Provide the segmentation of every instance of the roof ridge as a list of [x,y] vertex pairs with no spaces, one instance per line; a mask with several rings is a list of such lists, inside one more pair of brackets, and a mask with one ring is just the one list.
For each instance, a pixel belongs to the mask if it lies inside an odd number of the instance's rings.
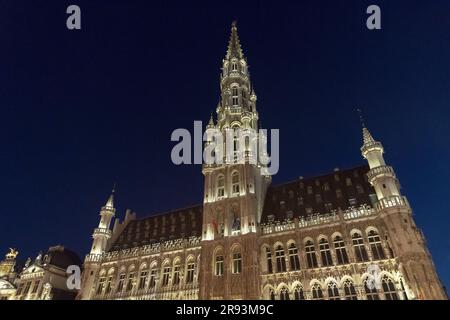
[[[306,180],[323,177],[331,175],[335,173],[336,171],[332,171],[332,172],[316,175],[309,176],[305,178],[302,179],[298,178],[285,182],[282,182],[275,184],[272,185],[268,188],[273,187],[277,187],[292,183],[302,180]],[[345,169],[340,169],[337,172],[346,172],[352,170],[367,167],[369,166],[366,164],[363,165],[356,166],[352,167],[349,167]]]

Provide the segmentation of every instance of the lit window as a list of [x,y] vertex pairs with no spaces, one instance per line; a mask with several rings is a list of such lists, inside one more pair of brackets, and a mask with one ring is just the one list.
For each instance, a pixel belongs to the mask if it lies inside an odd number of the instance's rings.
[[171,268],[170,266],[166,266],[165,268],[164,266],[163,273],[162,282],[162,286],[168,286],[170,277]]
[[337,198],[341,198],[342,196],[342,191],[340,189],[336,189],[336,196]]
[[298,286],[295,286],[294,291],[294,299],[297,300],[305,300],[304,291],[303,293],[303,289],[300,285],[296,285]]
[[138,289],[144,289],[146,285],[147,281],[147,277],[148,273],[147,270],[142,270],[140,274],[139,282],[138,287]]
[[273,273],[272,256],[272,254],[270,248],[266,247],[266,252],[267,268],[267,272],[269,273]]
[[187,266],[187,272],[186,283],[193,283],[194,281],[195,264],[193,262],[189,262]]
[[307,188],[307,192],[308,194],[312,194],[313,192],[312,186],[308,186]]
[[133,289],[134,283],[134,272],[130,272],[132,273],[129,273],[128,278],[126,289],[126,291],[131,291]]
[[225,193],[225,179],[223,175],[220,175],[217,179],[217,194],[218,198],[220,198],[224,197]]
[[346,184],[347,186],[351,186],[352,184],[351,178],[346,178]]
[[239,194],[240,190],[239,185],[239,174],[238,172],[234,172],[232,175],[232,193],[235,195]]
[[331,280],[328,284],[328,296],[329,300],[340,300],[339,291],[336,282],[332,281]]
[[306,245],[305,243],[305,247],[307,262],[308,268],[317,268],[317,259],[314,245],[312,241],[307,241]]
[[215,261],[215,275],[218,276],[222,276],[224,273],[224,256],[222,255],[217,255]]
[[357,262],[361,262],[368,261],[368,257],[366,249],[363,240],[362,236],[359,233],[355,232],[352,237],[352,241],[355,254]]
[[323,294],[322,289],[319,283],[315,283],[312,287],[311,289],[312,293],[312,299],[315,300],[323,300]]
[[32,293],[36,293],[40,283],[39,279],[38,281],[35,282],[32,290]]
[[338,264],[347,264],[349,263],[348,256],[345,245],[344,241],[341,236],[336,236],[334,239],[334,246],[336,254]]
[[349,204],[350,206],[354,206],[358,203],[357,202],[356,198],[349,198]]
[[368,235],[368,240],[372,254],[373,259],[376,260],[384,259],[385,257],[384,251],[381,242],[380,238],[377,232],[373,231],[370,231]]
[[232,89],[232,105],[234,106],[238,106],[239,104],[238,93],[238,89],[239,88],[235,87],[233,88]]
[[[102,294],[103,291],[106,278],[105,277],[102,277],[99,279],[99,283],[97,289],[97,295]],[[27,293],[29,286],[30,283],[27,283],[27,286],[24,293],[25,294]]]
[[119,279],[117,287],[117,292],[120,293],[123,291],[124,284],[126,275],[124,274],[126,273],[122,273],[119,275]]
[[111,275],[109,275],[107,279],[106,284],[105,293],[108,294],[110,293],[112,288],[111,289],[112,280],[113,276]]
[[357,296],[355,288],[353,282],[347,279],[344,283],[344,289],[345,299],[348,300],[357,300]]
[[328,241],[324,238],[322,238],[319,243],[319,248],[322,262],[322,266],[330,266],[333,264],[332,260],[331,253]]
[[153,267],[150,273],[149,287],[152,288],[153,288],[157,285],[156,284],[157,268],[155,267]]
[[300,268],[300,264],[299,260],[298,251],[294,243],[291,243],[288,250],[289,257],[290,263],[290,269],[293,270],[299,270]]
[[382,279],[382,286],[385,297],[385,300],[399,300],[398,295],[396,290],[395,285],[392,280],[386,276],[385,275]]
[[276,249],[275,253],[276,257],[276,262],[277,272],[285,272],[286,270],[286,263],[284,250],[282,246],[280,244]]
[[179,285],[180,281],[180,272],[181,268],[179,264],[178,263],[174,265],[173,272],[173,285]]
[[233,267],[232,271],[234,274],[238,274],[241,273],[242,265],[242,260],[241,253],[239,252],[233,254]]

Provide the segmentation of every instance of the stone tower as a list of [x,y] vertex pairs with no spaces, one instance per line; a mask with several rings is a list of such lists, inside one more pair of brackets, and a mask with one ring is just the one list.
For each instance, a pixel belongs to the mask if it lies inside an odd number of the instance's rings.
[[81,281],[81,287],[77,299],[85,300],[90,298],[92,294],[93,286],[101,260],[102,255],[108,250],[108,241],[111,237],[112,233],[110,226],[112,219],[115,215],[114,200],[114,188],[105,205],[100,209],[100,221],[98,226],[92,234],[93,242],[90,252],[86,257],[84,263],[84,268]]
[[[202,171],[205,177],[202,234],[202,251],[200,264],[200,299],[260,299],[260,293],[258,251],[258,226],[260,221],[265,194],[271,178],[264,170],[265,166],[261,164],[253,146],[263,137],[258,134],[252,136],[249,131],[256,132],[258,128],[258,114],[256,108],[256,95],[252,87],[247,62],[240,44],[236,24],[233,22],[226,56],[223,60],[220,82],[221,94],[220,101],[216,109],[217,117],[215,122],[212,116],[206,131],[207,137],[206,147],[211,143],[213,132],[219,132],[223,138],[222,144],[224,152],[215,156],[224,160],[220,163],[204,164]],[[245,138],[238,139],[237,131],[241,132]]]
[[419,299],[446,299],[446,295],[438,277],[422,232],[415,224],[412,214],[412,210],[406,198],[400,194],[400,185],[393,168],[386,164],[383,156],[384,150],[382,144],[374,139],[363,123],[363,145],[361,149],[362,155],[368,162],[370,170],[367,174],[370,184],[374,187],[378,201],[374,204],[384,223],[385,231],[385,236],[390,238],[389,246],[398,260],[400,272],[404,275],[406,282],[399,285],[404,285],[409,292],[409,296]]

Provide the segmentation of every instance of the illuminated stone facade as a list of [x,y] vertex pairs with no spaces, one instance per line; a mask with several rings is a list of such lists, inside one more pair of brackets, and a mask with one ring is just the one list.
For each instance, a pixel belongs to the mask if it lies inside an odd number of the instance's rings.
[[[363,126],[363,145],[360,151],[369,164],[346,170],[336,170],[326,175],[298,180],[271,187],[271,177],[263,173],[264,164],[249,161],[254,155],[246,151],[244,163],[204,165],[202,171],[205,179],[203,204],[137,220],[135,212],[127,211],[124,222],[116,221],[111,231],[110,225],[115,213],[113,193],[101,211],[101,220],[94,232],[91,252],[86,256],[79,299],[382,299],[447,299],[437,275],[422,232],[415,225],[409,203],[401,194],[398,180],[393,169],[384,162],[382,144],[372,138],[367,128]],[[206,130],[218,129],[223,132],[228,128],[258,129],[257,99],[251,83],[246,59],[243,54],[237,33],[237,27],[233,25],[220,80],[221,97],[217,110],[217,120],[211,119]]]
[[66,271],[69,266],[81,266],[81,262],[78,255],[60,245],[51,247],[45,253],[39,253],[35,259],[28,258],[24,265],[17,266],[16,259],[18,252],[12,250],[0,264],[0,300],[72,300],[77,296],[77,289],[68,289],[66,283],[68,276]]

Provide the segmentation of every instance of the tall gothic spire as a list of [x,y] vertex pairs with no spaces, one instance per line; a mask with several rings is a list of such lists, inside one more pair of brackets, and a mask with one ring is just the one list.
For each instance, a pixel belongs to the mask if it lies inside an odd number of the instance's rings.
[[362,129],[363,133],[363,139],[364,145],[372,143],[376,142],[375,141],[372,136],[368,129],[364,126]]
[[233,21],[231,29],[231,33],[227,51],[226,58],[228,60],[232,58],[234,58],[243,59],[244,57],[239,38],[237,31],[236,21]]
[[116,185],[114,184],[111,194],[108,199],[105,205],[105,207],[106,207],[114,208],[114,197]]

